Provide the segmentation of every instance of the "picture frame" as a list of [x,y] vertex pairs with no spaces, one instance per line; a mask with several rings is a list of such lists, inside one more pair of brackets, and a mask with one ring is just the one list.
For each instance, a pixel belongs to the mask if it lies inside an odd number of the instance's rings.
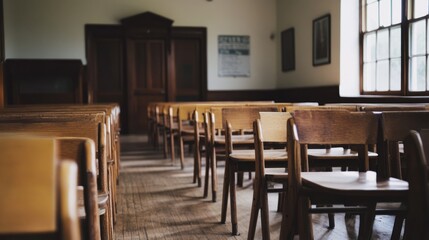
[[281,32],[281,55],[282,71],[285,72],[295,70],[295,48],[294,29],[293,27],[285,30]]
[[313,66],[317,66],[321,65],[330,64],[331,60],[331,28],[331,17],[329,13],[325,15],[320,17],[314,20],[313,21]]

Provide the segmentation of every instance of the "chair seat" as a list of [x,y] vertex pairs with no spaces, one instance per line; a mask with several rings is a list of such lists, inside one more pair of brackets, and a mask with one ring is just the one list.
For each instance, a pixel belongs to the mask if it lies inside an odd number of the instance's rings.
[[[267,161],[283,161],[287,160],[287,154],[286,149],[268,149],[264,150],[264,159]],[[230,153],[230,158],[231,160],[244,161],[255,161],[255,150],[253,149],[246,150],[242,149],[244,150],[233,150],[231,154]]]
[[[234,145],[245,144],[254,144],[254,139],[253,135],[245,134],[243,135],[232,135],[232,141]],[[219,136],[215,136],[214,138],[215,144],[225,144],[225,136],[223,135]]]
[[[372,171],[363,172],[351,171],[342,172],[336,171],[334,172],[302,172],[301,174],[303,186],[307,186],[315,190],[320,189],[325,192],[329,192],[335,194],[344,194],[344,190],[349,197],[353,195],[370,197],[374,196],[390,197],[397,197],[406,196],[408,192],[408,182],[395,178],[391,178],[386,181],[377,181],[377,174]],[[391,200],[397,200],[396,198]]]
[[[109,194],[108,193],[104,193],[99,191],[97,197],[98,208],[105,208],[107,204],[109,196]],[[83,208],[84,204],[84,197],[83,188],[82,186],[78,186],[77,189],[77,202],[79,207],[82,206]]]
[[276,169],[271,168],[264,170],[266,171],[265,175],[266,181],[270,182],[279,183],[287,183],[288,179],[288,173],[284,171],[286,170],[284,168]]
[[[182,134],[194,134],[194,126],[190,125],[182,125],[182,129],[181,130]],[[201,127],[199,128],[200,132],[204,131],[205,130]]]
[[[347,149],[340,147],[333,147],[335,148],[323,149],[308,149],[308,157],[310,158],[317,159],[337,159],[335,158],[342,159],[354,159],[358,156],[358,152],[348,149]],[[371,158],[378,157],[377,153],[373,152],[368,152],[368,156]]]

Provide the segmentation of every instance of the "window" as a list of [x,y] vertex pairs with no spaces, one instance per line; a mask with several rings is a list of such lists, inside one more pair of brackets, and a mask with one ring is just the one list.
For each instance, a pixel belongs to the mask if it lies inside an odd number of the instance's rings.
[[429,54],[429,26],[428,22],[429,0],[362,0],[361,9],[362,9],[361,24],[361,57],[362,61],[361,82],[361,93],[366,94],[414,95],[428,95],[429,91],[429,62],[428,58]]

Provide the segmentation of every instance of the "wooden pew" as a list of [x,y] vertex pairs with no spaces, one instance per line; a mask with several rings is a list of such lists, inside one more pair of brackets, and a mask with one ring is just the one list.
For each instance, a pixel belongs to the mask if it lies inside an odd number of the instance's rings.
[[113,239],[113,210],[112,206],[113,202],[112,183],[107,163],[106,152],[106,127],[104,121],[105,113],[81,113],[59,112],[10,113],[2,112],[0,115],[0,132],[18,131],[23,132],[33,132],[50,136],[67,137],[85,137],[91,139],[95,142],[97,151],[95,156],[97,160],[99,176],[98,177],[99,190],[103,193],[109,193],[109,200],[106,213],[101,219],[102,239]]
[[12,239],[30,239],[34,240],[41,239],[47,240],[51,239],[80,240],[80,230],[77,215],[77,198],[76,194],[77,182],[77,167],[75,163],[68,161],[59,162],[56,153],[57,146],[53,138],[9,135],[1,134],[0,139],[0,188],[2,192],[0,203],[0,238],[5,240]]
[[108,195],[106,194],[99,195],[97,188],[97,174],[95,154],[95,145],[94,141],[88,138],[68,137],[58,137],[54,139],[57,143],[59,151],[59,157],[61,160],[74,161],[78,168],[78,187],[82,187],[83,189],[79,188],[78,193],[78,217],[83,218],[84,223],[81,227],[84,239],[95,240],[101,239],[100,228],[99,214],[105,214],[107,205]]
[[11,113],[44,112],[63,113],[61,112],[76,113],[103,113],[104,111],[105,116],[103,120],[106,126],[106,156],[109,169],[112,179],[112,200],[113,202],[112,207],[114,208],[113,215],[114,222],[116,219],[116,186],[118,182],[120,158],[120,144],[119,140],[120,130],[120,109],[118,104],[112,103],[110,104],[94,104],[88,105],[66,104],[32,105],[16,105],[0,110],[0,114],[3,112]]

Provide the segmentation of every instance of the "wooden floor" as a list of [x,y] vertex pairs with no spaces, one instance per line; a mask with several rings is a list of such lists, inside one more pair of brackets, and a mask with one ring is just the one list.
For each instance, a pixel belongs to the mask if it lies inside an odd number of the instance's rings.
[[[130,135],[121,137],[121,160],[120,181],[118,189],[118,213],[115,228],[115,239],[187,239],[247,239],[247,230],[250,217],[252,194],[251,180],[246,180],[243,188],[237,188],[239,229],[241,236],[231,236],[231,228],[229,214],[226,224],[220,224],[221,201],[213,203],[210,196],[206,199],[202,198],[203,189],[192,183],[192,154],[188,152],[185,164],[185,169],[181,171],[179,161],[172,167],[170,159],[163,159],[161,152],[153,150],[147,143],[147,138],[143,136]],[[343,213],[335,215],[336,227],[332,230],[326,229],[327,221],[326,215],[313,215],[315,239],[356,239],[359,217],[351,218],[345,222]],[[377,216],[374,227],[373,239],[389,239],[393,222],[393,218],[389,216]],[[281,219],[281,214],[276,212],[277,196],[271,193],[269,197],[270,205],[270,225],[271,239],[278,239]],[[220,161],[218,171],[220,182],[219,189],[221,195],[224,166]],[[261,239],[260,227],[258,222],[256,239]]]

